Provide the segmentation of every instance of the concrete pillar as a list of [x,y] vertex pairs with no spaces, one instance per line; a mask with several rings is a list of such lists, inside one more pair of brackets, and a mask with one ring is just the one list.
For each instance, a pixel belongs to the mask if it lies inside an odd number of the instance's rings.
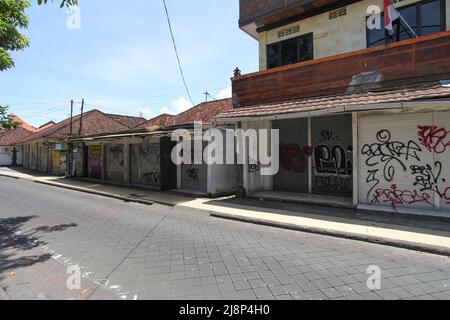
[[126,183],[130,183],[130,145],[129,143],[125,143],[124,146],[124,182]]
[[106,180],[107,177],[106,172],[106,144],[102,144],[101,146],[102,150],[101,157],[101,178],[102,180]]
[[353,205],[356,209],[359,203],[359,142],[358,138],[359,134],[358,113],[353,111],[352,116],[352,126],[353,148]]

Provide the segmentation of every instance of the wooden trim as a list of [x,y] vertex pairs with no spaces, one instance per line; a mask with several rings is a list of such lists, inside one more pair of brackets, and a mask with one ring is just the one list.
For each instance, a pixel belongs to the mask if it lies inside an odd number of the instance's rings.
[[434,34],[413,39],[404,40],[399,42],[392,43],[387,45],[368,48],[350,52],[317,59],[309,61],[301,62],[294,64],[274,68],[251,73],[235,77],[233,80],[240,80],[250,78],[256,76],[260,76],[272,73],[294,69],[305,66],[323,63],[353,57],[359,56],[370,53],[374,52],[378,52],[389,49],[394,48],[412,45],[427,41],[450,37],[450,31],[446,31]]
[[450,78],[450,30],[431,35],[390,44],[337,55],[275,68],[236,77],[232,79],[233,94],[236,96],[238,107],[329,95],[334,95],[347,92],[351,84],[354,90],[368,81],[378,87],[412,84],[418,81],[423,82],[441,80]]

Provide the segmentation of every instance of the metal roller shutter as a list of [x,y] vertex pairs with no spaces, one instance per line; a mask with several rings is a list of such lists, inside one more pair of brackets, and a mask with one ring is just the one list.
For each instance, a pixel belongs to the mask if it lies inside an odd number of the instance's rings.
[[130,178],[132,183],[135,184],[145,185],[149,186],[160,187],[161,183],[160,172],[160,144],[135,144],[131,146],[131,174]]
[[274,190],[291,192],[308,193],[308,159],[311,155],[312,151],[308,144],[308,119],[294,119],[292,120],[285,120],[273,121],[273,129],[280,129],[280,169],[277,175],[274,176],[273,181]]
[[425,185],[432,175],[436,175],[436,169],[433,152],[428,151],[421,143],[419,133],[419,126],[429,126],[433,124],[433,113],[417,113],[411,114],[370,115],[360,117],[359,124],[359,197],[360,203],[364,203],[388,206],[395,208],[402,207],[423,208],[432,209],[434,205],[434,192]]
[[124,144],[108,144],[106,147],[106,179],[110,181],[119,182],[124,182]]
[[312,181],[313,193],[320,194],[346,196],[351,197],[353,193],[353,157],[352,124],[352,114],[346,115],[312,118],[311,122],[312,142],[314,150],[313,157],[313,177]]
[[436,147],[434,151],[435,153],[435,161],[442,163],[442,168],[438,186],[441,194],[440,199],[440,207],[445,210],[450,211],[450,110],[445,112],[436,112],[435,115],[436,127],[434,143]]

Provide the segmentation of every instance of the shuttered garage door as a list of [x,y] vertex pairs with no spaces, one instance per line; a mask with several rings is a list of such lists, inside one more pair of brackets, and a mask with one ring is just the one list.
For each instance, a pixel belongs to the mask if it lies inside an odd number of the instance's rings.
[[351,197],[353,193],[353,161],[352,118],[351,113],[346,115],[332,116],[313,118],[311,122],[312,130],[312,141],[314,150],[313,157],[313,193],[320,194],[346,196]]
[[124,182],[124,144],[106,144],[106,176],[107,180],[117,182]]
[[368,116],[361,117],[359,121],[359,169],[359,197],[361,203],[370,203],[394,207],[433,208],[434,194],[432,190],[423,190],[424,186],[416,183],[428,175],[427,166],[431,167],[435,175],[434,153],[427,150],[421,143],[419,139],[419,126],[429,126],[433,124],[433,118],[432,113],[422,113],[420,114],[411,114]]
[[273,178],[274,190],[279,191],[308,193],[308,158],[312,152],[308,146],[308,119],[294,119],[292,120],[282,120],[273,122],[273,129],[280,129],[280,168],[278,174]]
[[450,110],[445,112],[435,112],[436,126],[436,135],[437,139],[434,140],[436,145],[435,154],[435,160],[442,164],[442,169],[440,178],[439,183],[439,189],[443,195],[440,198],[440,207],[450,212]]
[[160,168],[160,144],[135,144],[131,146],[131,181],[133,184],[148,185],[146,186],[161,187]]

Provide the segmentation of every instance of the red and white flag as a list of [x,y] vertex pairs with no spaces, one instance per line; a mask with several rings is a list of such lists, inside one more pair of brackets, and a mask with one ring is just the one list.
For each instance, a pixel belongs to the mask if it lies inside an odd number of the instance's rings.
[[389,34],[393,36],[394,32],[393,23],[398,19],[400,19],[400,15],[396,8],[393,5],[392,0],[384,0],[384,15],[385,29],[388,30]]

